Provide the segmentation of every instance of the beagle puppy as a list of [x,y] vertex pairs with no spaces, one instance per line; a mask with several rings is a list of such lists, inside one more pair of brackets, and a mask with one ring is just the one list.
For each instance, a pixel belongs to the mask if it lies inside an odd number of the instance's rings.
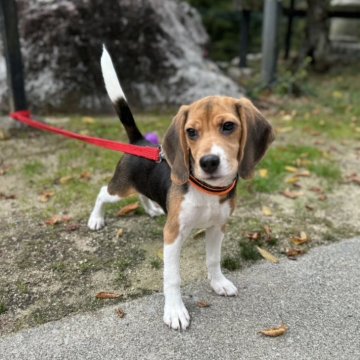
[[[251,177],[257,163],[261,160],[274,137],[272,127],[251,102],[244,98],[238,99],[221,96],[209,96],[180,108],[163,138],[162,151],[165,158],[159,163],[126,154],[119,163],[108,186],[102,187],[97,197],[95,205],[88,222],[88,227],[94,231],[104,227],[104,204],[116,202],[136,191],[139,195],[146,212],[151,216],[167,213],[167,220],[163,231],[164,241],[164,287],[165,303],[163,320],[171,329],[187,329],[190,323],[190,317],[181,297],[180,284],[180,251],[183,243],[194,227],[206,229],[206,263],[211,287],[218,294],[224,296],[235,296],[238,292],[236,286],[223,275],[220,264],[221,256],[221,246],[224,235],[225,225],[235,206],[236,185],[239,178],[246,179]],[[128,135],[130,143],[138,145],[155,146],[145,139],[136,125],[117,77],[111,58],[104,47],[101,61],[102,71],[107,92]]]

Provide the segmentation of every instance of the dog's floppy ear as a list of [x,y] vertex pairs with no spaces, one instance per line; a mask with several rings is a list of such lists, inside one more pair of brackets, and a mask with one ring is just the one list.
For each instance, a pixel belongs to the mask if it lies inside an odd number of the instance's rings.
[[244,179],[247,179],[252,177],[256,164],[260,161],[265,154],[268,147],[274,139],[274,132],[272,127],[268,121],[264,117],[257,108],[253,105],[251,101],[245,98],[241,98],[237,103],[237,108],[242,126],[243,134],[240,143],[239,168],[239,176]]
[[171,179],[176,185],[181,185],[187,182],[189,178],[189,148],[188,148],[185,136],[185,124],[188,112],[188,106],[181,106],[181,107],[176,115],[173,119],[172,122],[165,135],[164,140],[162,145],[165,156],[171,168]]

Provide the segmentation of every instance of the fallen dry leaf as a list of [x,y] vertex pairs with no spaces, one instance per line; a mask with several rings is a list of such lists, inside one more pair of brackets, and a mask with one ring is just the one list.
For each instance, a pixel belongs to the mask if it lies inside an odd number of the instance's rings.
[[259,176],[262,178],[268,178],[268,170],[266,169],[259,169]]
[[118,299],[123,296],[120,294],[109,292],[98,292],[95,297],[98,299]]
[[292,173],[296,173],[298,170],[298,168],[291,166],[285,166],[285,170],[288,172]]
[[309,205],[305,205],[305,208],[310,211],[314,211],[315,209],[313,206]]
[[54,215],[49,219],[44,222],[48,225],[56,225],[61,223],[68,222],[72,219],[69,215]]
[[299,177],[295,176],[292,176],[286,179],[285,180],[286,183],[291,184],[295,184],[299,182],[300,181]]
[[323,194],[324,192],[324,190],[322,188],[318,187],[310,187],[309,190],[313,192]]
[[210,304],[207,302],[203,300],[199,301],[198,301],[196,305],[197,305],[197,307],[201,308],[205,308],[210,307]]
[[297,257],[305,254],[305,250],[301,249],[291,248],[286,248],[285,251],[286,256],[290,259],[292,260],[296,260]]
[[48,225],[55,225],[61,223],[61,221],[62,217],[59,215],[55,215],[53,216],[49,219],[44,222]]
[[62,218],[62,222],[68,222],[73,219],[72,218],[70,215],[63,215]]
[[8,170],[13,166],[9,165],[1,165],[0,168],[0,176],[2,176],[6,174]]
[[310,177],[311,174],[310,171],[306,170],[303,170],[296,172],[295,176],[300,177]]
[[263,215],[268,216],[272,216],[272,211],[269,207],[265,206],[264,207],[263,205],[262,210]]
[[139,208],[139,203],[137,202],[135,203],[129,204],[125,206],[118,211],[117,216],[119,217],[131,214],[131,213],[135,212],[135,210]]
[[72,176],[68,175],[70,176],[65,176],[61,177],[58,181],[61,185],[67,184],[69,182],[73,180],[73,176]]
[[299,167],[306,167],[312,164],[312,161],[308,159],[297,159],[296,161],[296,165]]
[[261,236],[261,233],[259,232],[255,232],[251,233],[248,233],[247,236],[248,239],[251,240],[255,241],[260,240]]
[[66,231],[70,232],[78,230],[80,228],[80,224],[76,223],[72,223],[74,224],[70,224],[66,226]]
[[346,176],[345,184],[346,183],[353,183],[357,185],[360,185],[360,175],[359,177],[356,173],[352,173],[351,175]]
[[55,192],[54,191],[44,190],[39,196],[39,201],[43,203],[48,202],[50,198],[54,196],[55,194]]
[[95,119],[91,117],[85,116],[86,117],[82,117],[82,122],[85,124],[93,124],[95,123]]
[[268,261],[274,264],[275,264],[279,263],[279,259],[277,258],[268,251],[258,246],[256,246],[257,249],[261,256]]
[[327,199],[327,196],[322,188],[316,187],[311,187],[309,190],[318,194],[319,194],[318,199],[319,201],[323,201]]
[[84,172],[80,174],[80,179],[86,180],[86,181],[90,180],[92,176],[90,172],[86,171],[84,171]]
[[295,245],[302,245],[309,242],[310,240],[310,239],[306,233],[302,231],[301,233],[300,231],[300,236],[298,237],[293,237],[289,240]]
[[282,120],[285,121],[291,121],[293,119],[293,115],[291,114],[285,114],[284,116],[283,114]]
[[299,197],[304,195],[304,193],[299,191],[291,191],[287,189],[285,191],[281,192],[282,195],[286,197],[291,199],[295,199]]
[[9,200],[16,199],[16,195],[12,194],[8,194],[10,195],[1,192],[0,195],[0,199]]
[[123,318],[126,314],[123,309],[119,308],[115,310],[116,315],[120,318]]
[[267,238],[266,241],[267,241],[271,240],[272,236],[272,230],[270,226],[266,225],[264,225],[263,228]]
[[281,325],[281,326],[268,329],[263,330],[258,333],[260,333],[265,336],[272,337],[276,337],[284,335],[287,331],[288,330],[288,326],[284,324]]
[[276,128],[276,132],[280,134],[291,132],[293,129],[294,128],[290,126],[288,127],[280,127]]
[[118,229],[116,233],[116,237],[118,238],[122,237],[124,233],[124,229],[120,228],[121,229]]

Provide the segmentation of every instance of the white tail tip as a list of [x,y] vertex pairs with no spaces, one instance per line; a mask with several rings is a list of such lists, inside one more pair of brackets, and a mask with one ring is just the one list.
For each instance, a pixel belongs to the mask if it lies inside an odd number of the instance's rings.
[[106,48],[103,44],[103,50],[101,58],[101,66],[103,78],[105,83],[105,87],[110,98],[113,103],[122,98],[126,99],[125,95],[122,89],[119,81],[112,61],[110,55]]

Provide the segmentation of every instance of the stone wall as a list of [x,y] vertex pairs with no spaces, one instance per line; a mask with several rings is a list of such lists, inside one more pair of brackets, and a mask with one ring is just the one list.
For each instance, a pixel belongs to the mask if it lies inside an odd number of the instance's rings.
[[[241,96],[242,90],[234,82],[221,73],[215,63],[206,58],[205,46],[208,38],[198,13],[185,2],[173,0],[71,0],[18,0],[19,25],[26,78],[26,89],[29,102],[35,111],[102,111],[109,107],[100,71],[99,61],[102,43],[106,44],[112,56],[124,89],[131,105],[140,108],[167,106],[189,103],[203,96],[214,94]],[[0,102],[2,111],[6,110],[6,85],[3,59],[0,55]]]

